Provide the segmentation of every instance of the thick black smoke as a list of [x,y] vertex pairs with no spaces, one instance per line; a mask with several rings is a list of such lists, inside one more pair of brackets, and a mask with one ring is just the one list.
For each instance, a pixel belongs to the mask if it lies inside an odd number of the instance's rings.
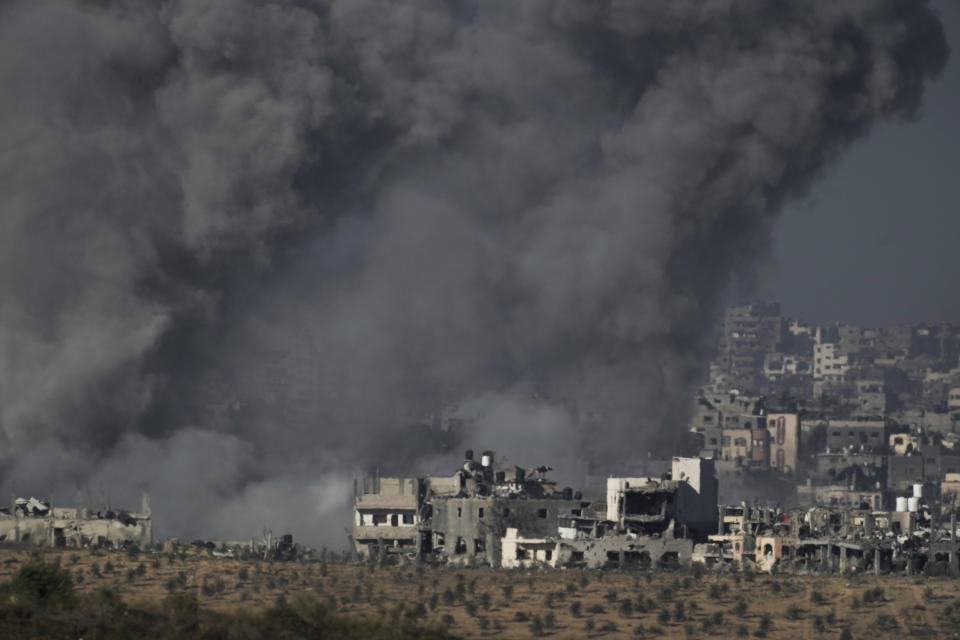
[[672,442],[683,425],[692,373],[708,340],[704,327],[733,278],[746,283],[767,255],[771,225],[783,200],[802,191],[835,156],[882,117],[909,117],[919,107],[924,81],[944,66],[947,51],[940,23],[922,0],[814,2],[360,0],[7,0],[0,3],[0,441],[3,485],[23,493],[56,490],[58,502],[71,502],[78,486],[132,501],[138,482],[150,482],[161,534],[244,537],[268,524],[316,541],[336,537],[352,473],[379,460],[394,469],[416,465],[418,430],[402,428],[445,413],[477,417],[475,430],[444,442],[510,449],[537,462],[580,457],[612,461],[644,455],[650,445]]

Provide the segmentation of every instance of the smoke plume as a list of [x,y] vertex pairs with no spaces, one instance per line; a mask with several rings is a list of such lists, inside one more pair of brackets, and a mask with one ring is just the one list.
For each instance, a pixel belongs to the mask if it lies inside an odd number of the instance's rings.
[[[733,279],[748,284],[767,256],[775,214],[879,119],[911,117],[919,107],[924,83],[944,66],[948,53],[939,19],[922,0],[807,2],[503,0],[7,0],[0,3],[0,451],[3,487],[23,493],[55,491],[61,505],[85,487],[131,505],[140,482],[150,483],[160,535],[244,538],[269,524],[311,541],[339,542],[351,475],[374,464],[400,472],[434,463],[445,449],[479,441],[532,465],[566,454],[570,460],[624,461],[675,441],[684,428],[692,377],[709,342],[708,322]],[[432,427],[439,416],[472,414],[478,421],[457,434]]]

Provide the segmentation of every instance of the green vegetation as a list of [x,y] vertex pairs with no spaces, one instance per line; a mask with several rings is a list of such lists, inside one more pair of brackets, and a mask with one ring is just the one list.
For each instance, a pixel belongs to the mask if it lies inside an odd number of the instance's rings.
[[301,593],[289,604],[279,597],[276,605],[257,613],[241,610],[231,615],[200,608],[196,595],[188,592],[173,593],[154,606],[129,606],[113,590],[101,589],[89,594],[74,594],[71,572],[36,556],[23,565],[10,581],[0,586],[0,637],[25,638],[83,637],[88,639],[125,638],[161,638],[236,639],[256,637],[283,638],[321,637],[342,640],[404,640],[418,638],[437,640],[456,638],[445,630],[420,623],[417,619],[424,614],[423,607],[398,607],[386,617],[367,619],[336,614],[326,602],[307,592]]

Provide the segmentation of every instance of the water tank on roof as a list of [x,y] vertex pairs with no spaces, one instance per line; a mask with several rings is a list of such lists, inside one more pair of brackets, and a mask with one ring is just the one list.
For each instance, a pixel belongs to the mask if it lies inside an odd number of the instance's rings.
[[919,483],[915,483],[913,486],[913,498],[922,498],[923,493],[923,484]]
[[488,467],[492,466],[493,460],[493,451],[484,451],[481,457],[481,465],[484,467]]
[[906,497],[896,497],[896,512],[906,512],[908,509],[908,502]]
[[919,512],[919,498],[914,497],[910,497],[908,500],[908,512]]

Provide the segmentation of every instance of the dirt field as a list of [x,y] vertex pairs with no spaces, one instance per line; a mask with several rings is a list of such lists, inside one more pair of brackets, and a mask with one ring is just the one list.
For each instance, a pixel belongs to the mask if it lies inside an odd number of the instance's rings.
[[[45,553],[72,570],[80,592],[107,587],[131,603],[158,602],[173,591],[195,591],[202,605],[225,611],[238,607],[262,608],[307,591],[334,604],[339,612],[368,617],[381,616],[400,606],[413,609],[426,621],[437,622],[466,637],[515,638],[545,637],[558,638],[714,637],[837,638],[848,628],[852,638],[898,637],[929,638],[960,637],[960,581],[946,578],[846,576],[803,576],[730,574],[585,572],[573,570],[527,571],[494,571],[487,569],[437,570],[402,567],[385,568],[334,564],[273,563],[190,556],[63,551]],[[29,556],[29,551],[0,550],[0,582],[8,579]]]

